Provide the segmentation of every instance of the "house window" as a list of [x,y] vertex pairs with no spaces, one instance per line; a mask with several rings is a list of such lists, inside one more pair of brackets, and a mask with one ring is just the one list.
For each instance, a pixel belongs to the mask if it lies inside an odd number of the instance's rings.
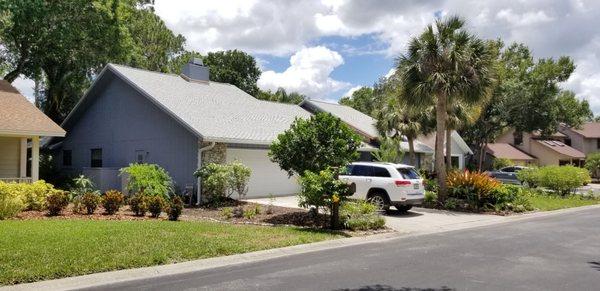
[[597,139],[597,149],[600,149],[600,139]]
[[100,149],[92,149],[91,152],[91,167],[102,167],[102,149],[98,148]]
[[523,133],[521,132],[514,132],[514,136],[513,134],[514,140],[514,144],[517,145],[522,145],[523,143]]
[[62,155],[63,162],[63,166],[72,166],[72,150],[63,150],[63,157]]
[[141,164],[146,162],[146,152],[143,150],[136,150],[136,162]]
[[571,146],[573,144],[571,144],[572,142],[570,138],[566,138],[564,141],[564,142],[567,146]]

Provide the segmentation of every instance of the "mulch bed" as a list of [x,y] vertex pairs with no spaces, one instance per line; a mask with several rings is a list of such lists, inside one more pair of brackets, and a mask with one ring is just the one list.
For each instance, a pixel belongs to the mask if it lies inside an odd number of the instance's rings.
[[[319,214],[317,219],[306,210],[269,205],[263,205],[241,201],[231,199],[223,202],[216,206],[188,207],[184,208],[180,217],[181,221],[212,221],[224,223],[239,224],[265,225],[272,226],[294,226],[318,229],[327,229],[329,226],[329,216],[325,214]],[[151,218],[147,212],[146,216],[135,216],[128,205],[123,206],[115,215],[107,215],[100,205],[92,215],[77,213],[73,213],[73,205],[71,204],[57,216],[49,216],[46,211],[24,211],[17,215],[14,219],[20,220],[41,219],[76,219],[99,220],[125,220],[129,221],[142,220],[168,220],[167,214],[163,212],[159,218]],[[225,217],[223,208],[229,208],[233,209],[238,207],[244,209],[244,211],[259,208],[261,212],[252,218],[238,217]],[[343,230],[339,232],[349,236],[361,236],[394,231],[385,227],[384,229],[368,231],[355,231]],[[270,213],[267,215],[268,209],[270,209]]]

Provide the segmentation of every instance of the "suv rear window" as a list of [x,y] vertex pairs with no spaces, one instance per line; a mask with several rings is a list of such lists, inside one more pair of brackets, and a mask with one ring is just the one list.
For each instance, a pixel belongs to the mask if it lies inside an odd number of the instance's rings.
[[390,173],[389,172],[386,168],[378,167],[372,167],[372,175],[370,176],[377,177],[391,177]]
[[353,165],[351,172],[351,175],[354,176],[371,176],[371,167],[362,165]]
[[397,170],[401,175],[404,179],[420,179],[420,177],[418,173],[412,168],[397,168]]

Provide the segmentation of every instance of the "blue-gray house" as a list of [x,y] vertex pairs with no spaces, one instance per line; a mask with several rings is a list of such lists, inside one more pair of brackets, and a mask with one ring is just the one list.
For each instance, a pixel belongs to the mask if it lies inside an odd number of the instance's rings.
[[123,188],[122,178],[118,174],[119,169],[131,163],[140,162],[159,164],[169,172],[179,190],[196,189],[198,181],[192,173],[204,163],[239,160],[253,170],[249,186],[248,197],[294,194],[298,192],[298,185],[294,177],[290,177],[267,157],[268,147],[278,134],[289,128],[295,118],[308,118],[310,113],[298,106],[258,100],[232,85],[208,81],[208,69],[198,62],[186,64],[182,75],[165,74],[111,64],[107,65],[81,100],[61,125],[68,133],[64,139],[52,139],[48,144],[56,153],[57,166],[65,173],[77,174],[82,173],[91,177],[102,190]]

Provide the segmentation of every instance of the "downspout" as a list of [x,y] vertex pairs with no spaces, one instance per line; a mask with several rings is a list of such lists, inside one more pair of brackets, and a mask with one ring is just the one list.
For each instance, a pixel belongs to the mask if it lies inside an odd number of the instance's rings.
[[[204,147],[199,148],[198,151],[198,162],[197,164],[199,170],[202,166],[202,153],[205,151],[213,149],[216,144],[216,142],[210,142],[212,143]],[[196,205],[200,205],[201,199],[201,178],[199,175],[197,178],[197,201]]]

